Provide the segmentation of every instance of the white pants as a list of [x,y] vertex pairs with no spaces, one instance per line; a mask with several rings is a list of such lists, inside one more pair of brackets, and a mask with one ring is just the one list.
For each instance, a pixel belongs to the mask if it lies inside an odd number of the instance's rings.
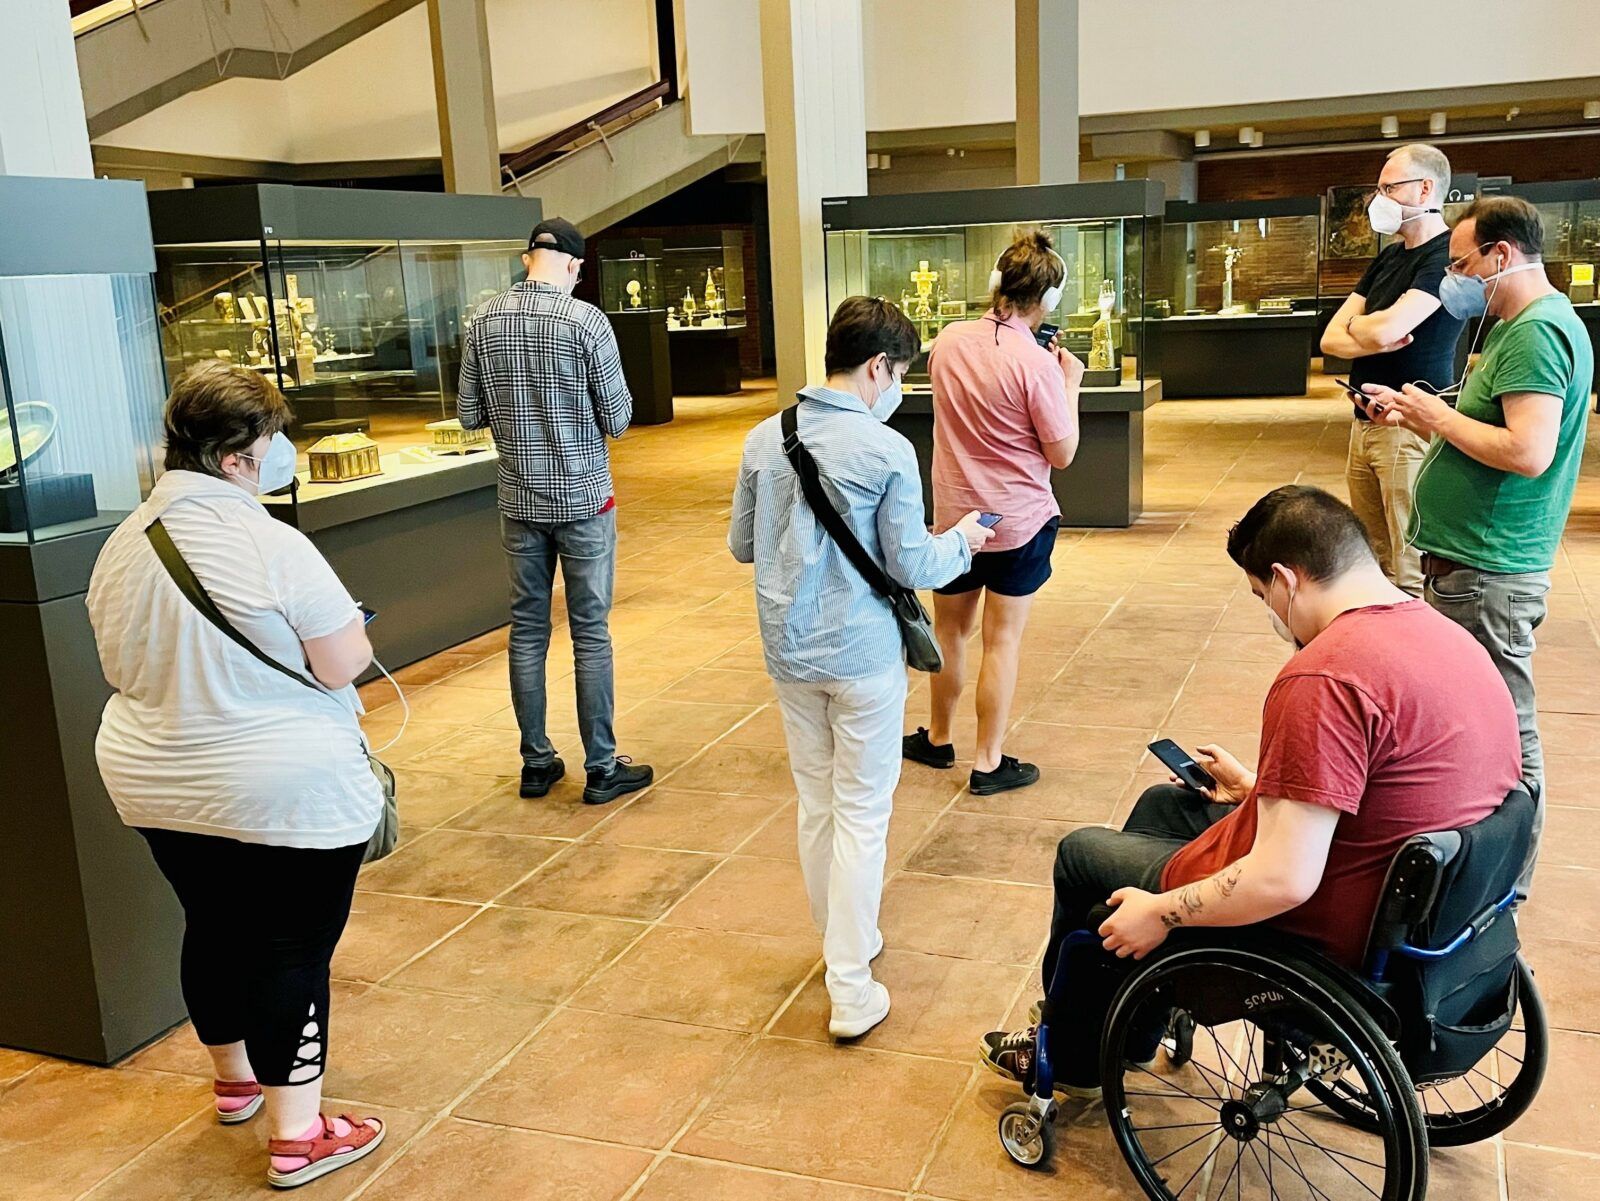
[[901,766],[901,741],[907,685],[903,667],[861,679],[810,684],[776,682],[792,771],[799,797],[798,830],[799,857],[814,922],[823,936],[827,988],[834,1009],[850,1015],[867,1004],[872,977],[870,963],[876,944],[888,828]]

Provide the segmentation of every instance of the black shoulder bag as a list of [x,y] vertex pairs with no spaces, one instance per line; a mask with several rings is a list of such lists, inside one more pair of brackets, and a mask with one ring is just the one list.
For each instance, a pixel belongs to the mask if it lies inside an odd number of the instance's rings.
[[[159,517],[144,531],[162,564],[180,591],[207,620],[232,641],[262,663],[314,691],[328,695],[326,690],[266,654],[234,626],[217,607],[173,542]],[[384,858],[394,850],[400,836],[396,797],[396,778],[392,770],[368,752],[369,764],[382,789],[384,804],[379,821],[369,841],[363,862],[371,862]]]
[[807,503],[832,539],[871,588],[888,602],[900,629],[907,663],[913,669],[935,674],[943,668],[942,655],[928,615],[915,591],[896,583],[871,557],[826,495],[816,461],[798,436],[798,404],[783,411],[780,421],[784,452],[798,477]]

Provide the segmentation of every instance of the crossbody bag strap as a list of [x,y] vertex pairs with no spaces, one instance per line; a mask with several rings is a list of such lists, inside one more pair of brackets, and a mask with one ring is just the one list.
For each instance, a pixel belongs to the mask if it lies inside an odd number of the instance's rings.
[[232,641],[265,665],[319,693],[327,693],[324,689],[265,653],[231,624],[218,608],[173,542],[159,517],[144,531],[162,564],[180,591],[207,620]]
[[798,404],[783,411],[780,421],[784,452],[799,479],[807,503],[823,526],[848,559],[872,589],[893,603],[906,590],[891,579],[864,548],[841,514],[836,510],[824,491],[819,469],[814,458],[800,440],[798,432]]

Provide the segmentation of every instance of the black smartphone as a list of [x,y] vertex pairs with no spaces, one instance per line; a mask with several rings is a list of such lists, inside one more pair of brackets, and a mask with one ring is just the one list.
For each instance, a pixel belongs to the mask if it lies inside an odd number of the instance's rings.
[[374,618],[378,615],[376,610],[369,609],[365,606],[358,603],[358,609],[362,612],[364,624],[370,624]]
[[1059,332],[1060,326],[1044,322],[1035,333],[1035,338],[1042,347],[1048,348],[1050,342]]
[[1216,788],[1216,780],[1176,743],[1168,738],[1149,744],[1148,750],[1181,781],[1198,792]]
[[979,515],[978,523],[985,528],[992,529],[1004,520],[1003,515],[994,513],[985,513]]
[[1359,404],[1363,406],[1371,404],[1373,413],[1382,413],[1386,407],[1382,404],[1374,401],[1372,397],[1366,394],[1352,384],[1348,380],[1336,377],[1334,381],[1346,390],[1349,395]]

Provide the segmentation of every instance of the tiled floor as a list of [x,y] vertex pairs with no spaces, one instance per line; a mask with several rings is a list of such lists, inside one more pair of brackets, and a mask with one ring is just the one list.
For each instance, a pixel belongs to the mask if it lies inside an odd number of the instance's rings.
[[[807,920],[795,859],[792,785],[755,630],[750,575],[722,547],[728,499],[744,431],[775,403],[771,392],[682,404],[676,424],[633,432],[616,450],[622,536],[615,618],[622,750],[656,766],[661,785],[626,804],[586,809],[570,780],[543,802],[519,801],[503,630],[406,670],[414,720],[389,758],[400,769],[406,841],[391,859],[366,871],[337,969],[329,1095],[392,1120],[381,1153],[304,1191],[307,1198],[366,1197],[378,1201],[861,1201],[888,1196],[967,1201],[1134,1196],[1097,1109],[1066,1126],[1054,1173],[1031,1176],[1006,1162],[994,1137],[996,1115],[1015,1092],[972,1065],[976,1036],[1027,1007],[1047,924],[1049,856],[1064,830],[1119,818],[1157,772],[1142,748],[1158,731],[1188,744],[1213,737],[1252,757],[1261,698],[1284,652],[1223,552],[1224,530],[1264,490],[1295,479],[1340,489],[1348,409],[1321,383],[1312,400],[1166,404],[1148,417],[1146,518],[1131,530],[1064,533],[1029,632],[1010,749],[1045,766],[1040,786],[993,800],[966,796],[960,772],[908,768],[897,798],[882,924],[889,947],[877,966],[896,1003],[889,1020],[855,1047],[829,1045],[817,939]],[[1600,595],[1600,463],[1592,454],[1561,560],[1538,660],[1553,803],[1541,877],[1522,926],[1558,1031],[1540,1103],[1502,1142],[1434,1155],[1434,1195],[1462,1201],[1577,1197],[1600,1169],[1600,811],[1591,784],[1600,760],[1600,653],[1590,595]],[[211,1123],[204,1057],[185,1028],[108,1072],[0,1050],[0,1195],[22,1201],[262,1196],[262,1131]],[[578,765],[568,641],[559,630],[552,651],[554,729],[571,765]],[[369,717],[379,739],[398,728],[392,704]],[[925,720],[926,682],[913,686],[907,724]],[[971,747],[970,713],[956,735]]]

